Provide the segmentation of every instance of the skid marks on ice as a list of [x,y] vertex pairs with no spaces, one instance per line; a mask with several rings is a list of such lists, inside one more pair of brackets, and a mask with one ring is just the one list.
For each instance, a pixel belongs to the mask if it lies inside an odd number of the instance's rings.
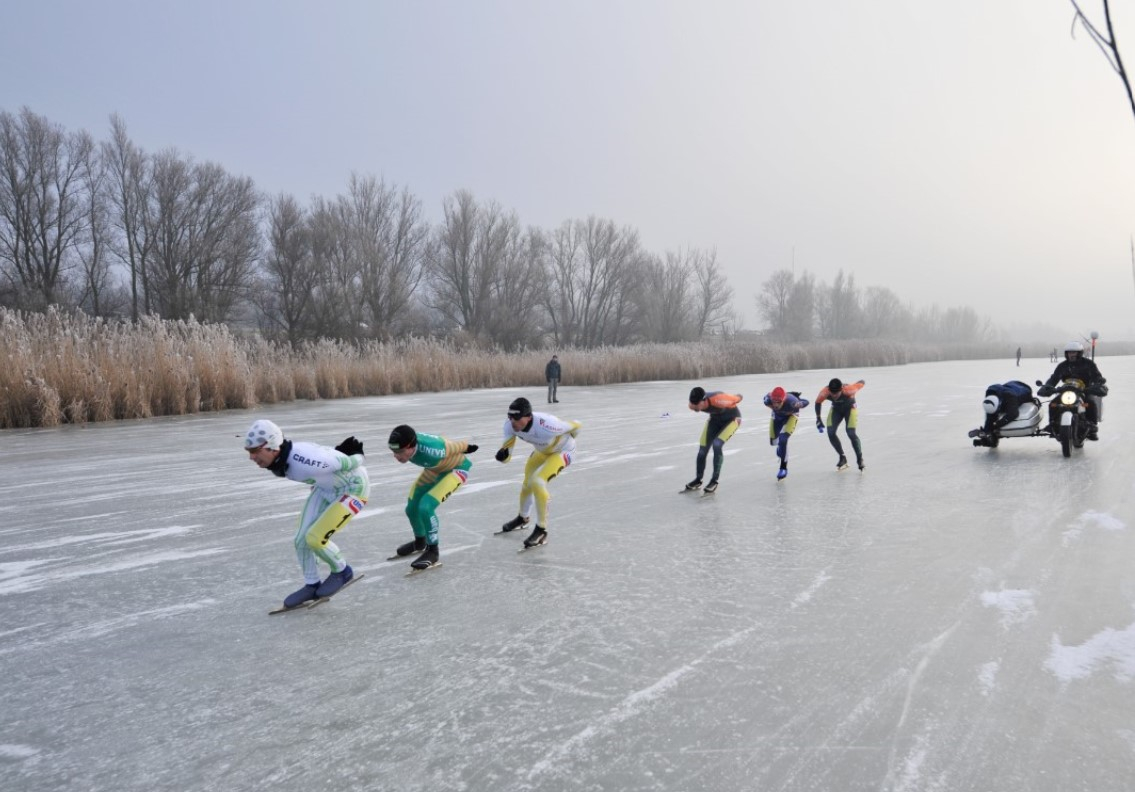
[[0,564],[0,595],[32,592],[52,585],[90,576],[109,574],[167,563],[214,555],[226,552],[226,548],[216,547],[193,551],[168,551],[122,557],[114,563],[99,563],[70,568],[35,570],[39,567],[58,562],[69,563],[69,559],[37,559],[21,562]]
[[52,549],[73,545],[92,543],[98,545],[113,546],[158,539],[186,534],[201,525],[175,526],[127,531],[106,532],[65,536],[42,542],[9,546],[10,552]]
[[77,642],[83,642],[121,630],[171,618],[218,604],[218,600],[207,598],[196,602],[184,603],[168,607],[152,609],[118,616],[56,632],[38,633],[41,637],[24,641],[18,645],[0,646],[0,656],[27,649],[40,650],[47,646]]

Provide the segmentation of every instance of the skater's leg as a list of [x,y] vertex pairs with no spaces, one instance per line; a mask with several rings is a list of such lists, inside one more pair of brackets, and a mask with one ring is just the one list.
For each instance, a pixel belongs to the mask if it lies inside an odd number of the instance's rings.
[[862,467],[863,454],[861,441],[857,433],[857,419],[858,417],[857,408],[853,408],[849,417],[848,416],[846,431],[856,455],[857,460]]
[[712,445],[714,455],[713,466],[713,473],[711,480],[715,482],[719,480],[724,460],[723,446],[732,436],[740,426],[740,419],[734,419],[721,430],[713,440]]
[[548,506],[550,495],[547,487],[548,483],[571,464],[573,454],[569,452],[560,452],[546,455],[536,452],[532,457],[541,456],[542,460],[538,467],[526,479],[526,484],[535,499],[537,514],[537,524],[547,530],[548,524]]
[[[348,523],[352,517],[360,511],[365,502],[360,499],[348,495],[335,502],[328,504],[303,533],[303,540],[306,547],[315,557],[327,564],[332,572],[342,571],[346,564],[338,547],[331,541],[331,537]],[[308,568],[301,559],[306,579]]]
[[837,434],[838,427],[843,420],[843,416],[838,414],[833,408],[828,414],[826,430],[828,439],[830,444],[840,457],[844,456],[842,444]]

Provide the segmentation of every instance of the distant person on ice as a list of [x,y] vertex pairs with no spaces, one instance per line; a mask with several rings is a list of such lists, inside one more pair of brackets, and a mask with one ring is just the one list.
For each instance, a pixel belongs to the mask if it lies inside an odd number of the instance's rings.
[[559,382],[561,378],[561,368],[557,355],[553,354],[552,358],[547,363],[545,369],[545,375],[548,387],[548,403],[558,403],[557,390]]
[[787,475],[787,465],[788,459],[787,448],[788,440],[796,427],[800,410],[809,404],[808,400],[801,398],[797,392],[786,392],[784,388],[778,386],[764,396],[763,403],[773,411],[769,425],[770,445],[777,447],[777,455],[781,461],[777,476],[777,480],[783,480]]
[[1018,347],[1016,353],[1016,364],[1019,368],[1022,354],[1022,350],[1021,347]]
[[472,463],[466,455],[475,452],[479,446],[463,441],[452,441],[436,435],[420,434],[408,425],[398,425],[390,434],[388,445],[396,460],[401,464],[409,463],[424,468],[410,489],[405,510],[415,539],[398,547],[395,556],[408,556],[416,552],[422,554],[410,564],[414,569],[426,569],[439,564],[439,549],[437,507],[455,492],[467,479]]
[[[333,595],[355,576],[331,537],[361,511],[369,495],[369,479],[364,463],[363,444],[351,436],[334,449],[306,442],[286,440],[279,426],[268,420],[256,420],[245,435],[244,447],[253,462],[277,476],[311,485],[311,492],[303,508],[293,543],[306,585],[284,598],[284,608],[296,607],[308,601]],[[317,561],[321,561],[330,568],[330,575],[321,583]]]
[[847,470],[848,463],[841,443],[836,433],[841,422],[846,422],[845,430],[855,453],[859,470],[864,471],[865,465],[861,443],[857,433],[857,423],[858,415],[855,395],[866,383],[862,379],[852,384],[844,385],[840,379],[832,378],[826,387],[822,388],[814,403],[817,429],[821,433],[825,431],[825,424],[821,417],[821,404],[827,400],[830,404],[826,425],[826,432],[830,443],[838,455],[837,470]]
[[696,490],[701,487],[709,450],[712,446],[714,454],[712,475],[703,492],[712,493],[717,489],[724,459],[723,446],[741,425],[741,414],[737,406],[742,400],[744,396],[717,391],[706,392],[702,387],[694,387],[689,394],[689,409],[696,412],[705,412],[709,416],[702,430],[696,461],[696,478],[685,486],[685,490]]
[[495,455],[497,462],[508,462],[513,448],[518,438],[535,446],[525,465],[524,476],[519,497],[519,511],[516,517],[502,525],[502,533],[516,530],[529,523],[532,506],[536,507],[537,522],[531,534],[524,540],[524,547],[529,548],[544,544],[548,541],[548,508],[550,496],[546,485],[572,463],[576,449],[576,437],[581,427],[578,421],[565,421],[547,413],[533,412],[530,401],[520,396],[509,405],[506,420],[504,424],[502,445]]

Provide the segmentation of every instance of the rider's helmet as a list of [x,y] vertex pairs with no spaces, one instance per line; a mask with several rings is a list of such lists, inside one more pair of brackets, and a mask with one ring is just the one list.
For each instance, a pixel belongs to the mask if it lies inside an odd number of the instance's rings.
[[261,447],[266,447],[271,450],[278,450],[285,439],[282,432],[276,424],[269,420],[262,419],[254,422],[247,432],[244,438],[244,446],[246,450],[253,451]]
[[1078,359],[1083,357],[1084,347],[1082,343],[1078,341],[1069,341],[1064,350],[1066,360]]
[[769,394],[769,399],[771,403],[778,406],[786,400],[786,390],[778,386],[773,389]]
[[985,412],[991,415],[996,413],[1000,406],[1000,400],[998,396],[990,394],[984,398],[982,406]]

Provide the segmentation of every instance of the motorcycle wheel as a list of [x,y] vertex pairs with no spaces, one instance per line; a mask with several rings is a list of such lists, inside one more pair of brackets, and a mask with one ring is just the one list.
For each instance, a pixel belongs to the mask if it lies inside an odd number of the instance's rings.
[[1059,429],[1059,439],[1063,455],[1066,458],[1071,456],[1073,430],[1073,426],[1061,426]]

